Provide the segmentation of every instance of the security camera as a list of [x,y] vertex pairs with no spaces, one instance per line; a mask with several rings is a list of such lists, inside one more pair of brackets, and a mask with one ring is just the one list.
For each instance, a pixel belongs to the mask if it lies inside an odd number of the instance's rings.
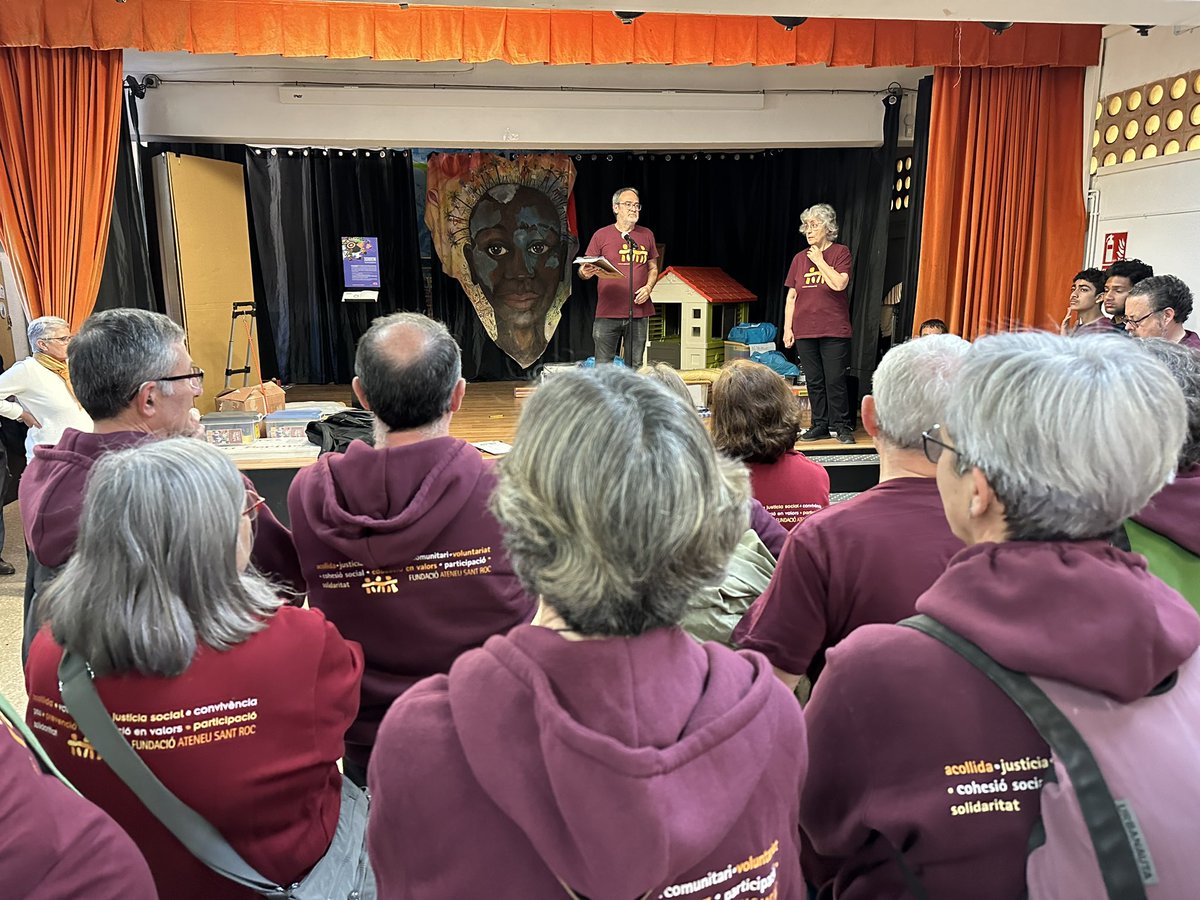
[[771,18],[780,25],[787,31],[790,32],[807,21],[807,17],[796,17],[774,16]]
[[1131,27],[1135,30],[1138,35],[1144,37],[1148,37],[1150,30],[1155,26],[1151,25],[1132,25]]
[[162,86],[162,78],[154,74],[148,74],[143,77],[141,84],[148,89],[156,89]]
[[623,24],[628,25],[632,24],[634,20],[644,15],[644,12],[628,11],[614,11],[613,15],[619,19]]
[[986,21],[981,23],[996,35],[1000,35],[1014,26],[1014,22],[1002,22]]

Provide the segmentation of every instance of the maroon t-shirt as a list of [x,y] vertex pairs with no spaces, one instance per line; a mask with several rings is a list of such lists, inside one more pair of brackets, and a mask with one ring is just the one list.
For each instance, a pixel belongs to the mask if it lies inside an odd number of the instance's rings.
[[[826,282],[821,272],[808,257],[806,248],[793,257],[784,286],[797,290],[791,326],[795,338],[850,337],[852,333],[848,309],[848,290],[834,291]],[[850,274],[852,261],[850,250],[844,245],[834,243],[824,251],[824,259],[829,266],[839,273]]]
[[16,721],[12,721],[0,710],[0,883],[2,896],[27,900],[57,900],[82,896],[92,900],[155,900],[158,896],[147,865],[131,839],[108,815],[52,775],[43,773]]
[[1077,325],[1072,334],[1073,336],[1091,334],[1102,333],[1110,331],[1123,331],[1124,329],[1116,324],[1108,317],[1101,315],[1101,317],[1089,323]]
[[[265,876],[285,885],[300,879],[325,853],[336,829],[340,810],[342,778],[335,763],[343,754],[344,734],[356,715],[363,662],[360,646],[345,640],[319,611],[283,606],[271,618],[266,627],[225,652],[201,646],[187,670],[177,678],[153,677],[133,673],[96,678],[96,691],[143,761],[171,792],[209,821],[243,858]],[[161,896],[184,900],[258,897],[211,871],[180,844],[94,751],[61,701],[57,672],[62,652],[46,627],[34,638],[25,670],[30,699],[26,717],[51,759],[83,795],[106,811],[133,838],[151,868]]]
[[871,623],[894,623],[913,614],[916,600],[945,569],[950,558],[963,547],[948,526],[934,478],[900,478],[886,481],[849,500],[813,514],[790,533],[769,586],[744,615],[731,638],[740,648],[761,651],[777,668],[792,674],[807,674],[814,682],[824,665],[825,652],[859,626]]
[[811,514],[829,505],[830,478],[825,468],[795,450],[789,450],[774,463],[749,463],[753,496],[789,531]]
[[[631,252],[633,256],[633,285],[635,291],[644,286],[649,279],[649,263],[659,257],[653,233],[649,229],[638,225],[629,233],[637,246],[637,251],[631,251],[621,234],[614,224],[600,229],[594,234],[586,250],[586,256],[603,256],[616,266],[624,275],[623,279],[597,277],[597,303],[596,318],[627,319],[629,308],[629,269]],[[633,304],[633,318],[641,318],[655,315],[655,308],[650,300],[643,304]]]
[[1179,345],[1188,347],[1193,350],[1200,351],[1200,336],[1195,332],[1189,330],[1185,330],[1184,337],[1179,341]]

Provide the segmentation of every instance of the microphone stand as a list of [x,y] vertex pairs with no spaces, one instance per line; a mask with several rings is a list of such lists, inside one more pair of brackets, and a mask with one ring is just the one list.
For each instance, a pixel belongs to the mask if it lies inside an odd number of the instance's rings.
[[635,260],[634,255],[638,245],[632,240],[632,230],[622,235],[624,239],[629,255],[629,302],[624,343],[625,351],[625,361],[628,368],[632,369],[634,365],[634,353],[632,345],[632,328],[634,316],[634,299],[635,295],[634,282],[634,270]]

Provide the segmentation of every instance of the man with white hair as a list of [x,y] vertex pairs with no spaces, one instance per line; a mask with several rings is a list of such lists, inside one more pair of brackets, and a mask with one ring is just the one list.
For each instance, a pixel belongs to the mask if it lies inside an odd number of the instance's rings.
[[[92,421],[76,398],[71,382],[67,361],[68,347],[72,337],[69,322],[56,316],[42,316],[31,321],[26,329],[32,356],[16,363],[0,375],[0,398],[15,398],[0,400],[0,416],[24,422],[28,427],[25,445],[27,459],[32,460],[35,445],[55,445],[68,427],[87,432],[92,429]],[[16,569],[8,562],[0,558],[0,575],[13,575]],[[0,517],[0,550],[3,546],[5,533],[2,514]]]
[[862,400],[862,420],[880,456],[880,483],[855,498],[813,514],[790,532],[769,587],[744,615],[732,638],[737,646],[765,653],[783,682],[794,690],[804,675],[815,681],[824,665],[825,651],[862,624],[897,621],[912,614],[917,597],[940,575],[949,559],[963,546],[948,528],[934,479],[935,467],[922,455],[922,432],[941,420],[952,390],[954,376],[970,344],[954,335],[933,335],[892,348],[884,357],[873,378],[873,393]]
[[[659,274],[658,252],[654,234],[647,228],[638,224],[642,207],[639,192],[632,186],[615,191],[611,202],[616,223],[600,228],[591,238],[585,255],[591,257],[603,256],[625,274],[622,278],[600,278],[597,287],[597,304],[593,329],[596,365],[611,363],[623,337],[627,361],[631,352],[633,367],[641,366],[648,333],[648,318],[656,313],[650,298]],[[586,279],[598,276],[603,272],[599,267],[589,264],[581,266],[580,277]],[[632,268],[632,323],[630,323],[630,268]]]

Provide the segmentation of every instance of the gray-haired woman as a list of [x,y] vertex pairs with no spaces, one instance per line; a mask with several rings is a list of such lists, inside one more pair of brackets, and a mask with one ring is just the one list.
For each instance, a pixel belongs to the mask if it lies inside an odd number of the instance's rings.
[[[1113,787],[1141,822],[1139,845],[1155,860],[1164,897],[1191,897],[1200,881],[1200,863],[1190,843],[1169,837],[1200,797],[1194,760],[1199,718],[1193,658],[1200,643],[1200,619],[1179,595],[1147,572],[1144,558],[1112,547],[1107,539],[1120,523],[1139,510],[1173,473],[1187,422],[1183,394],[1166,368],[1134,343],[1113,334],[1078,340],[1039,331],[983,337],[967,352],[942,424],[930,427],[924,439],[951,529],[967,545],[916,604],[916,610],[965,637],[1005,667],[1045,679],[1046,692],[1071,695],[1063,709],[1082,721],[1103,722],[1104,739],[1091,745],[1099,760],[1112,751],[1129,759],[1124,768],[1145,770],[1149,760],[1130,746],[1147,722],[1144,698],[1159,692],[1181,706],[1166,730],[1154,733],[1153,764],[1171,776],[1141,781],[1128,795]],[[861,628],[832,650],[806,711],[813,769],[803,800],[802,823],[815,852],[827,859],[826,878],[847,896],[901,896],[914,876],[922,880],[927,896],[997,900],[1024,895],[1036,855],[1068,853],[1071,839],[1090,849],[1087,833],[1047,834],[1043,848],[1028,853],[1044,802],[1055,796],[1057,814],[1044,820],[1048,833],[1066,818],[1049,746],[1018,706],[978,669],[933,637],[906,626],[876,625]],[[1030,896],[1103,897],[1094,856],[1075,870],[1076,879],[1029,890]]]
[[461,656],[448,674],[425,680],[395,703],[382,724],[368,777],[374,801],[368,841],[382,896],[426,896],[435,884],[443,896],[606,897],[670,896],[742,885],[789,900],[805,897],[795,840],[798,793],[805,769],[805,741],[800,709],[762,657],[692,640],[677,626],[691,595],[721,579],[732,549],[748,525],[748,479],[743,465],[719,457],[699,418],[665,387],[626,370],[607,366],[555,378],[526,403],[512,453],[503,460],[493,504],[512,563],[525,586],[542,600],[535,624],[516,628]]
[[840,442],[853,444],[854,440],[846,375],[849,368],[852,330],[849,316],[848,291],[852,262],[850,250],[843,244],[835,243],[840,228],[833,207],[824,203],[807,208],[801,215],[801,231],[809,246],[793,257],[785,282],[787,289],[782,343],[789,348],[795,345],[797,358],[805,376],[812,413],[812,426],[799,437],[805,442],[827,438],[831,429]]
[[61,702],[57,670],[65,648],[90,664],[99,696],[138,755],[168,789],[203,817],[262,875],[284,885],[298,881],[326,852],[339,821],[344,786],[337,767],[345,731],[356,715],[363,658],[357,644],[346,642],[320,612],[284,605],[270,584],[247,568],[255,516],[263,500],[249,491],[233,465],[216,447],[179,437],[107,454],[96,463],[89,481],[76,550],[61,575],[44,591],[42,608],[49,621],[32,643],[25,673],[31,699],[26,717],[54,761],[81,793],[109,813],[134,838],[150,866],[161,895],[179,898],[255,896],[212,872],[183,848],[101,759]]

